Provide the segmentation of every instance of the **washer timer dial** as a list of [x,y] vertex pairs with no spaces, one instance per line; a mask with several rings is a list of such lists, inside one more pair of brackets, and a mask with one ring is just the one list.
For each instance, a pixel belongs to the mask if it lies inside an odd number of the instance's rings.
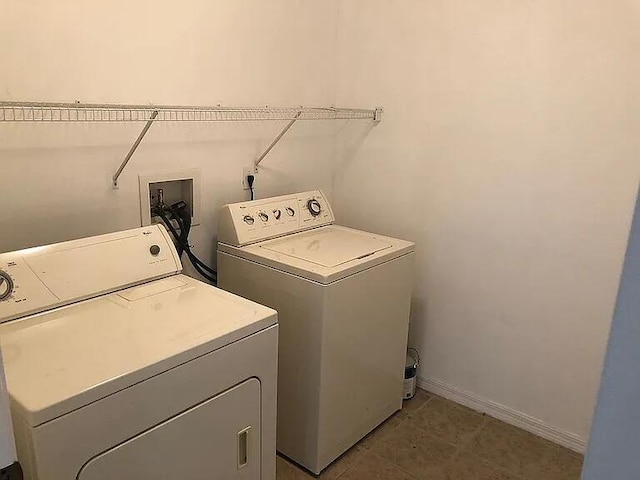
[[309,199],[307,203],[307,207],[312,216],[316,217],[317,216],[321,213],[321,206],[317,199]]
[[12,294],[14,286],[13,281],[9,274],[1,270],[0,271],[0,302],[6,299]]

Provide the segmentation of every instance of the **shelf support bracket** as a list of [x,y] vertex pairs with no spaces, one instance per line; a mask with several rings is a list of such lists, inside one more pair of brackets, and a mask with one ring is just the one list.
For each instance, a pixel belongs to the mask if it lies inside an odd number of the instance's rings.
[[382,117],[384,110],[382,107],[375,107],[373,118],[374,124],[378,124],[382,119]]
[[296,113],[293,119],[289,122],[275,139],[259,157],[254,163],[254,166],[257,167],[260,163],[269,153],[282,138],[293,125],[299,118],[302,113],[302,109]]
[[145,125],[123,161],[117,170],[113,177],[113,188],[118,190],[118,180],[123,171],[127,165],[151,126],[158,115],[158,110],[154,110],[151,115],[151,116]]

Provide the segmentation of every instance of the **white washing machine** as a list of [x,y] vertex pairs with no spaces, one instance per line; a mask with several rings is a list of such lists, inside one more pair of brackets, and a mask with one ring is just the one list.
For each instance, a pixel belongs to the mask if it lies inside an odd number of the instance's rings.
[[220,213],[218,235],[218,275],[220,287],[277,310],[280,324],[277,450],[317,474],[334,460],[402,406],[404,368],[406,355],[414,243],[334,225],[334,216],[326,198],[320,190],[223,206]]
[[158,225],[0,255],[0,334],[18,454],[27,480],[175,480],[275,479],[275,428],[278,325],[275,311],[180,274],[181,263],[166,230]]

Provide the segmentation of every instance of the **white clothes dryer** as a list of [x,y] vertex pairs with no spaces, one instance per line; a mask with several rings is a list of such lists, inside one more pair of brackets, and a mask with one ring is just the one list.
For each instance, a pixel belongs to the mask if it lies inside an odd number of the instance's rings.
[[413,243],[335,225],[333,212],[324,194],[320,190],[223,206],[220,212],[218,234],[218,277],[219,287],[278,310],[280,330],[279,359],[277,449],[286,456],[317,474],[402,406],[402,402],[412,278]]
[[278,325],[275,311],[180,274],[181,262],[165,229],[157,225],[0,255],[0,335],[18,455],[27,480],[152,480],[168,479],[210,480],[275,480],[275,428]]

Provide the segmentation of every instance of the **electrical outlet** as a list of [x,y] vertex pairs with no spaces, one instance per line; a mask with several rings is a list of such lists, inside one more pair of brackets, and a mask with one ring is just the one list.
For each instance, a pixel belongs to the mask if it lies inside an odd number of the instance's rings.
[[242,174],[242,186],[244,190],[249,190],[249,186],[247,180],[247,176],[249,175],[253,175],[254,177],[254,186],[255,184],[255,177],[257,176],[258,172],[258,168],[254,165],[249,165],[251,166],[247,166],[243,167]]

